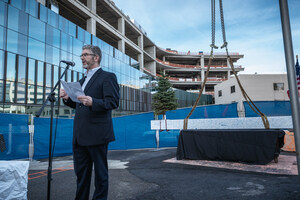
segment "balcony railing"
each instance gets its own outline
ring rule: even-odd
[[[169,77],[167,78],[171,81],[182,82],[200,82],[203,81],[199,78],[181,78]],[[208,77],[207,80],[209,82],[221,82],[227,80],[227,78],[222,78],[212,77]],[[162,75],[158,74],[157,75],[158,77],[162,77]]]
[[[175,54],[184,55],[210,55],[210,52],[205,52],[201,51],[197,52],[189,52],[191,51],[186,52],[182,52],[175,50],[167,49],[163,49],[164,51]],[[212,54],[217,55],[227,55],[226,52],[215,52]],[[229,52],[229,55],[239,55],[239,53],[237,52]]]
[[[223,65],[211,65],[211,67],[216,68],[226,68],[231,66]],[[240,65],[234,65],[234,68],[242,68],[242,66]],[[209,66],[207,65],[203,66],[207,68]]]
[[[203,51],[195,52],[189,52],[191,51],[186,52],[182,52],[175,50],[173,50],[165,49],[166,52],[177,54],[184,55],[203,55]]]
[[[193,69],[202,67],[199,65],[184,65],[171,63],[167,61],[163,61],[157,58],[156,59],[157,61],[162,64],[174,67],[183,68],[191,68]]]
[[[171,63],[167,61],[163,61],[157,58],[156,59],[157,61],[162,64],[173,67],[182,68],[197,69],[201,68],[201,66],[199,65],[186,65]],[[211,65],[211,68],[229,68],[229,66],[225,65]],[[235,69],[239,68],[243,68],[242,67],[241,65],[234,65]],[[208,66],[206,65],[203,67],[207,68]]]

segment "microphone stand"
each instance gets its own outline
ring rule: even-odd
[[[48,182],[47,193],[47,200],[50,200],[50,195],[52,176],[52,142],[53,124],[53,113],[54,103],[56,100],[55,96],[55,92],[54,92],[56,88],[59,84],[60,83],[60,79],[62,79],[66,72],[69,68],[70,64],[68,62],[63,73],[57,82],[54,87],[49,94],[47,98],[40,109],[36,115],[36,117],[39,117],[44,109],[48,101],[52,102],[50,103],[51,107],[50,128],[50,132],[49,145],[49,149],[48,168],[48,174],[47,178]]]

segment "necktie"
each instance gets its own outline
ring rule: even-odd
[[[82,85],[82,90],[84,90],[86,85],[87,85],[86,81],[86,77],[88,76],[84,76],[83,81],[81,87]]]
[[[82,85],[83,85],[85,81],[87,76],[84,76],[82,81]]]

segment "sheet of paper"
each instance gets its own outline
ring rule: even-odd
[[[61,79],[62,80],[60,80],[64,89],[69,97],[70,97],[72,101],[76,102],[81,103],[77,98],[79,96],[85,96],[84,91],[83,93],[82,88],[79,82],[65,82],[65,81]]]

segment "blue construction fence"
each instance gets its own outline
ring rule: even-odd
[[[155,137],[156,131],[151,129],[151,122],[154,118],[153,112],[132,115],[113,118],[113,122],[116,139],[116,141],[109,143],[109,150],[141,149],[139,148],[156,148],[157,146]],[[8,114],[0,114],[0,160],[8,160],[29,158],[29,148],[30,136],[28,127],[30,115]],[[72,154],[72,143],[73,119],[58,118],[53,120],[52,147],[54,157],[63,156]],[[49,154],[50,128],[50,118],[33,118],[34,130],[33,138],[34,150],[33,158],[38,159],[47,158]],[[189,119],[204,118],[231,118],[238,117],[237,107],[236,103],[221,105],[209,105],[197,107]],[[159,132],[160,138],[159,147],[177,147],[179,130],[164,131]],[[256,104],[263,112],[263,108],[270,112],[274,116],[279,116],[286,115],[286,102],[273,104],[273,102],[268,102],[276,106],[276,113],[272,112],[272,106],[270,105],[268,110],[266,104]],[[166,112],[167,119],[184,119],[192,109],[190,108],[184,108]],[[249,115],[250,111],[245,111]]]
[[[28,158],[29,156],[28,152],[29,146],[29,139],[30,139],[28,123],[29,125],[29,115],[15,114],[7,114],[1,113],[0,116],[0,160],[6,160],[19,159]]]
[[[254,103],[259,110],[267,116],[290,116],[292,115],[290,101],[255,101]],[[247,102],[243,102],[245,111],[245,117],[259,117],[259,115],[258,114],[254,112]]]

